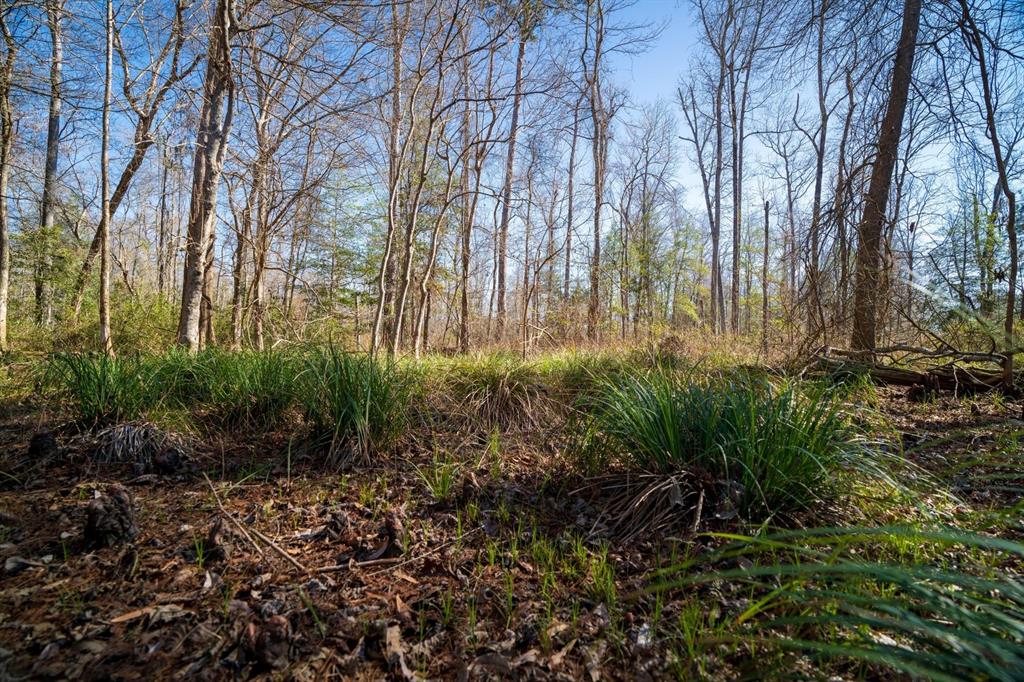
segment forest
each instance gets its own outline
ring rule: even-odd
[[[0,679],[525,680],[1024,680],[1024,277],[1019,264],[1017,195],[1024,185],[1024,4],[1007,0],[0,0]]]

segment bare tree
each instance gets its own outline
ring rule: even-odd
[[[37,324],[49,326],[53,320],[52,283],[51,279],[52,257],[50,243],[56,219],[58,161],[61,129],[64,0],[46,0],[47,23],[51,39],[51,50],[49,80],[49,104],[46,151],[42,197],[40,207],[40,226],[42,250],[36,269],[35,294]]]
[[[235,29],[234,0],[217,0],[211,19],[203,94],[194,156],[192,184],[183,273],[181,306],[177,335],[178,343],[192,351],[200,349],[200,307],[203,301],[204,280],[208,280],[208,266],[211,258],[216,214],[216,200],[234,107],[231,42]]]
[[[859,244],[856,259],[856,280],[854,290],[854,321],[851,342],[852,349],[869,352],[876,348],[878,295],[881,264],[881,238],[887,215],[886,210],[890,194],[893,170],[896,160],[912,77],[916,43],[921,11],[921,0],[904,0],[902,24],[885,114],[882,121],[871,179],[860,224],[858,228]]]
[[[600,308],[601,232],[601,211],[604,200],[604,187],[606,171],[610,117],[605,105],[601,76],[603,51],[606,34],[604,5],[602,0],[587,3],[585,16],[584,43],[581,59],[590,107],[592,127],[592,152],[594,199],[593,222],[593,245],[590,268],[590,289],[587,322],[587,337],[591,340],[597,340]],[[587,64],[587,56],[591,51],[590,62]]]
[[[0,4],[0,29],[4,44],[4,57],[0,70],[0,353],[8,352],[8,309],[11,263],[9,227],[8,189],[11,166],[11,158],[15,132],[11,98],[17,47],[13,35],[7,22],[8,14],[13,6],[12,2],[6,0]]]
[[[178,65],[186,37],[184,28],[185,12],[189,5],[185,0],[176,0],[173,19],[164,42],[149,64],[137,74],[131,74],[134,55],[130,55],[122,40],[122,29],[114,25],[114,44],[121,64],[123,76],[123,97],[135,118],[132,153],[121,174],[110,199],[110,216],[116,214],[143,163],[148,150],[156,141],[155,133],[161,108],[173,87],[193,71],[199,60],[193,61],[183,69]],[[94,260],[99,251],[104,227],[101,222],[97,227],[76,281],[73,308],[73,316],[79,315],[87,281]],[[148,29],[146,23],[140,20],[137,29],[145,35],[148,43]],[[133,84],[141,80],[146,84],[141,94],[136,92]],[[168,71],[164,75],[165,64]]]
[[[502,193],[501,221],[498,230],[496,325],[496,337],[499,341],[504,337],[507,320],[506,303],[506,277],[508,237],[515,164],[516,142],[519,127],[520,111],[523,92],[523,70],[527,43],[537,19],[533,0],[523,0],[519,7],[516,61],[513,91],[512,108],[505,163],[505,177]]]
[[[1000,144],[997,106],[992,92],[993,84],[986,55],[986,45],[992,44],[992,40],[987,40],[975,19],[967,0],[958,0],[963,15],[960,27],[973,58],[977,61],[982,88],[985,124],[997,173],[998,189],[1007,200],[1006,230],[1009,243],[1009,259],[1008,286],[1004,321],[1005,347],[1005,357],[1003,363],[1003,384],[1009,389],[1013,388],[1015,298],[1017,293],[1018,261],[1018,249],[1016,225],[1016,196],[1010,185],[1007,160],[1008,151]]]
[[[109,193],[109,149],[111,96],[113,61],[113,34],[114,17],[112,0],[105,0],[105,60],[101,140],[101,213],[100,226],[101,257],[99,308],[99,337],[101,350],[110,357],[114,354],[110,325],[110,223],[111,209]]]

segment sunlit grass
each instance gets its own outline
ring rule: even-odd
[[[806,393],[788,382],[779,384],[753,379],[713,380],[697,375],[656,371],[605,382],[598,396],[583,405],[585,413],[576,449],[587,469],[600,470],[618,460],[643,471],[667,474],[693,468],[739,484],[741,511],[750,518],[768,518],[775,514],[803,510],[832,492],[838,480],[837,472],[853,467],[879,475],[885,471],[845,419],[840,404],[828,391],[813,389]]]
[[[899,527],[810,529],[763,536],[711,535],[729,543],[717,552],[682,562],[653,579],[653,591],[692,590],[724,580],[750,596],[744,608],[729,615],[728,627],[691,636],[691,647],[706,651],[725,642],[753,644],[762,649],[795,652],[823,661],[856,661],[863,665],[881,666],[914,676],[939,680],[981,679],[1014,680],[1024,667],[1024,589],[1016,570],[1024,556],[1024,545],[949,528],[926,530]]]
[[[389,447],[403,434],[407,426],[410,391],[409,379],[396,364],[366,355],[349,353],[332,346],[311,351],[307,356],[299,379],[301,400],[306,420],[318,442],[327,448],[330,460],[336,462],[355,456],[365,460]]]

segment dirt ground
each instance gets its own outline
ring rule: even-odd
[[[558,437],[538,431],[490,443],[488,433],[464,436],[445,450],[460,453],[455,465],[438,465],[432,448],[411,446],[401,455],[342,471],[329,470],[282,435],[220,436],[191,444],[192,462],[167,474],[149,467],[96,463],[97,438],[16,408],[0,425],[0,679],[385,679],[671,679],[694,676],[729,678],[754,674],[767,663],[745,648],[705,649],[697,668],[678,628],[682,611],[697,600],[709,621],[741,612],[748,597],[723,585],[656,598],[644,590],[655,570],[706,550],[705,530],[738,528],[714,485],[685,481],[685,501],[639,533],[629,533],[609,481],[582,480],[560,459]],[[944,399],[916,405],[900,391],[884,391],[878,413],[900,437],[906,455],[948,482],[951,491],[977,510],[1019,503],[1021,413],[1016,403]],[[133,519],[97,520],[98,508],[111,510],[126,492]],[[29,455],[33,435],[52,429],[55,444],[37,441]],[[709,490],[694,504],[690,491]]]

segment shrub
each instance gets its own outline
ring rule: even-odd
[[[147,365],[135,356],[112,358],[100,353],[78,354],[62,353],[51,356],[44,369],[43,384],[54,389],[61,399],[68,402],[80,423],[92,427],[137,419],[159,402],[160,396],[154,385]]]
[[[688,381],[675,374],[658,371],[607,382],[595,398],[583,405],[585,412],[582,436],[576,447],[591,467],[606,465],[611,457],[625,457],[627,462],[646,471],[670,473],[683,469],[700,469],[741,485],[740,510],[751,518],[804,509],[828,489],[836,469],[855,461],[863,454],[840,412],[838,404],[827,392],[819,390],[803,395],[790,385],[776,386],[769,382],[746,379]]]
[[[354,454],[366,459],[393,444],[404,432],[407,422],[407,412],[410,393],[410,383],[394,364],[365,355],[348,353],[331,346],[311,352],[306,359],[300,382],[302,406],[315,440],[327,447],[330,459],[335,462]]]

